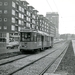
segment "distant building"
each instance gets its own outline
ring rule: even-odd
[[[50,20],[49,21],[53,23],[54,26],[55,24],[55,38],[59,38],[59,14],[56,12],[47,12],[46,14],[46,18]]]
[[[52,37],[54,37],[55,33],[55,30],[53,25],[47,18],[42,15],[38,15],[38,21],[39,25],[38,23],[39,29],[38,30],[42,31],[48,34]]]
[[[75,34],[61,34],[60,37],[60,39],[72,40],[75,40]]]

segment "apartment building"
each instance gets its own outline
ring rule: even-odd
[[[37,29],[41,31],[44,32],[52,37],[54,37],[55,33],[55,27],[52,22],[50,22],[47,18],[42,15],[37,15],[39,16],[38,19],[38,24],[39,22],[38,26],[39,28]]]
[[[46,17],[51,23],[52,21],[52,23],[55,27],[55,38],[59,38],[59,16],[58,12],[48,12],[46,13]]]
[[[25,28],[30,28],[28,29],[35,28],[35,24],[34,26],[35,22],[35,18],[34,20],[35,16],[35,14],[34,16],[32,12],[33,8],[32,6],[26,6],[29,4],[25,1],[15,0],[0,0],[0,38],[1,42],[7,41],[5,42],[14,41],[18,41],[19,39],[19,33],[20,29]]]
[[[1,18],[0,25],[0,38],[2,42],[3,40],[1,39],[5,39],[6,42],[9,42],[11,40],[18,40],[19,38],[19,33],[18,32],[20,31],[20,27],[21,29],[24,25],[23,20],[24,20],[24,16],[23,13],[24,15],[24,10],[23,6],[19,0],[0,0],[0,13],[1,11],[0,16],[0,20]]]
[[[35,10],[33,6],[29,6],[29,3],[25,1],[15,0],[0,0],[0,42],[4,42],[9,43],[11,41],[18,41],[19,39],[19,33],[20,29],[32,29],[42,31],[46,33],[47,34],[54,36],[54,28],[50,21],[45,17],[42,15],[37,14],[38,12],[39,11]],[[51,28],[53,29],[50,29]]]

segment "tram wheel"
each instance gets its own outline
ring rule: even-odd
[[[22,54],[24,52],[21,48],[20,51]]]

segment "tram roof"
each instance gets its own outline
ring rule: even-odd
[[[36,31],[37,30],[27,29],[23,29],[19,32],[33,32],[38,33],[42,35],[50,36],[50,35],[44,32],[38,30]]]
[[[34,32],[36,30],[28,29],[21,29],[20,32]]]
[[[39,34],[48,36],[50,35],[46,33],[41,31],[37,31]]]

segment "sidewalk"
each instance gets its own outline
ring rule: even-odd
[[[72,44],[74,52],[74,56],[75,54],[75,40],[72,40]]]
[[[0,47],[0,54],[9,53],[14,52],[18,52],[20,50],[16,48],[14,49],[6,49],[5,47],[3,48]]]

